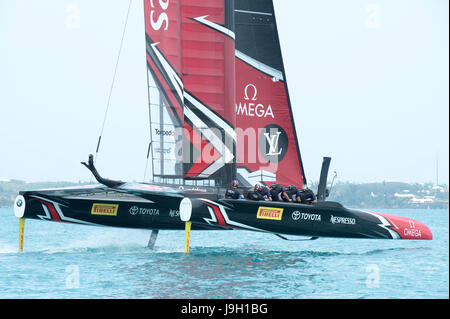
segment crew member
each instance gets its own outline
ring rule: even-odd
[[[310,204],[314,202],[317,202],[317,197],[313,191],[311,190],[306,186],[305,186],[300,193],[301,201],[301,203],[306,204]]]
[[[286,201],[291,202],[292,200],[288,195],[286,192],[286,189],[279,184],[273,184],[270,188],[270,192],[272,199],[272,201]]]
[[[260,201],[263,200],[263,199],[260,193],[261,186],[258,184],[256,184],[253,189],[248,191],[247,195],[247,199],[256,201]]]
[[[272,200],[271,195],[267,187],[267,186],[262,185],[260,184],[256,184],[253,189],[253,190],[248,192],[247,197],[247,199],[258,201],[265,201]]]
[[[225,198],[230,199],[244,199],[244,197],[240,192],[238,189],[239,185],[239,182],[236,180],[234,180],[231,185],[231,188],[227,189],[226,193],[225,194]]]
[[[262,187],[261,185],[260,192],[261,195],[265,201],[272,201],[272,197],[269,189],[267,186],[263,185]]]
[[[301,193],[299,189],[294,185],[290,185],[286,187],[286,192],[289,197],[290,198],[291,198],[293,202],[301,203]]]

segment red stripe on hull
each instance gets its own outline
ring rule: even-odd
[[[60,222],[61,222],[61,219],[59,215],[56,210],[56,209],[52,203],[50,203],[40,200],[40,202],[44,204],[48,208],[51,215],[53,221]]]
[[[203,202],[207,205],[213,209],[215,215],[219,225],[222,226],[226,227],[230,227],[225,221],[225,220],[220,211],[218,207],[207,202]]]
[[[403,239],[426,240],[433,240],[433,235],[429,228],[424,224],[409,218],[402,217],[380,213],[376,213],[381,215],[387,219],[392,225],[391,229],[397,233]]]

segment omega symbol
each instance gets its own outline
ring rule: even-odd
[[[254,101],[258,100],[257,99],[257,96],[258,92],[256,86],[252,84],[248,84],[245,88],[245,94],[244,99],[246,100],[250,100],[249,95],[249,89],[250,87],[253,88],[254,92],[254,94],[251,100]],[[251,91],[250,92],[251,94]]]

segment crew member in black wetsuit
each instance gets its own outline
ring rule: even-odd
[[[267,186],[263,185],[262,187],[261,185],[260,193],[262,196],[264,200],[268,201],[272,201],[272,197],[270,191],[270,190]]]
[[[234,180],[231,185],[231,188],[227,189],[226,193],[225,194],[225,198],[230,199],[244,199],[244,197],[237,188],[239,187],[239,182],[236,180]]]
[[[254,185],[254,189],[248,192],[247,195],[247,199],[251,200],[260,201],[265,201],[272,200],[271,197],[271,195],[267,187],[263,185],[259,184]]]
[[[286,189],[279,184],[273,184],[270,188],[270,192],[272,199],[272,201],[286,201],[291,202],[292,200],[288,195],[286,192]]]
[[[290,185],[286,187],[286,192],[289,197],[290,198],[291,198],[293,202],[301,203],[301,193],[299,189],[295,186],[294,185]]]
[[[301,201],[301,203],[305,204],[309,204],[308,205],[314,202],[317,202],[317,197],[313,191],[311,190],[306,186],[305,186],[300,193]]]
[[[263,200],[262,196],[261,196],[259,191],[261,187],[260,186],[259,184],[256,184],[253,189],[248,191],[246,197],[248,200],[259,201]]]

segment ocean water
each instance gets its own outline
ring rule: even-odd
[[[429,226],[434,236],[433,241],[329,239],[301,242],[286,242],[272,235],[241,231],[219,232],[207,232],[193,231],[191,235],[191,251],[189,255],[184,254],[184,231],[161,231],[154,250],[146,248],[150,231],[81,226],[30,220],[26,220],[24,253],[18,253],[18,220],[11,209],[0,209],[0,299],[84,298],[183,299],[334,299],[449,298],[449,210],[381,210],[381,212],[413,218]]]

